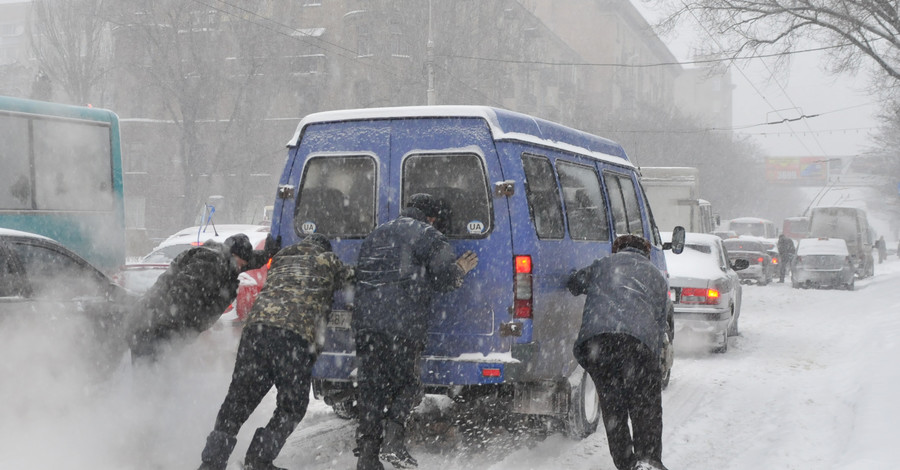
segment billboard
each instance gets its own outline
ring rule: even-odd
[[[824,157],[767,157],[766,162],[766,178],[769,183],[802,186],[820,186],[828,182],[830,160],[838,160]]]

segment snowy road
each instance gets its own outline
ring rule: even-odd
[[[900,463],[899,433],[895,425],[900,419],[900,402],[894,397],[900,387],[900,369],[894,360],[900,337],[900,259],[893,256],[877,269],[875,278],[857,282],[857,291],[795,290],[788,284],[745,286],[740,338],[733,338],[727,354],[710,354],[683,338],[676,338],[676,360],[671,384],[664,394],[664,461],[672,470],[851,469],[897,469]],[[25,389],[0,384],[0,469],[172,469],[197,468],[200,451],[228,385],[231,358],[211,352],[233,346],[234,338],[229,331],[218,331],[204,342],[193,345],[157,370],[132,370],[124,364],[118,378],[99,389],[88,387],[73,378],[35,374]],[[613,469],[602,430],[577,443],[557,434],[498,431],[477,450],[464,446],[456,433],[414,444],[411,449],[423,469]],[[356,465],[352,454],[354,423],[337,418],[325,404],[313,400],[306,418],[290,439],[276,463],[290,469],[351,469]],[[275,403],[271,393],[241,431],[230,469],[236,469],[255,427],[265,424]]]

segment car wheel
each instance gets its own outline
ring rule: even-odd
[[[715,353],[719,354],[727,352],[728,348],[728,333],[727,329],[722,332],[721,337],[721,343],[712,350]]]
[[[581,440],[596,432],[601,415],[598,392],[592,379],[588,373],[579,367],[576,373],[581,376],[572,386],[570,393],[570,404],[565,425],[565,433],[571,438]]]
[[[767,275],[763,274],[763,275],[758,281],[758,285],[763,286],[767,285],[769,283],[769,279]]]

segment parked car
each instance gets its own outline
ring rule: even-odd
[[[670,284],[670,298],[673,302],[676,337],[683,330],[709,335],[715,345],[714,352],[726,352],[728,347],[728,338],[739,334],[739,320],[741,309],[742,287],[737,271],[748,268],[748,260],[741,258],[731,261],[721,239],[715,235],[695,233],[687,233],[683,253],[676,255],[669,251],[665,252]],[[668,241],[672,234],[662,233],[663,240]]]
[[[766,285],[771,281],[774,276],[774,272],[771,257],[762,241],[745,238],[731,239],[723,240],[723,244],[732,263],[739,259],[747,260],[749,266],[745,269],[737,273],[742,281],[753,281],[760,285]]]
[[[131,293],[112,282],[108,276],[75,253],[52,239],[32,233],[0,228],[0,345],[20,344],[24,347],[33,346],[40,349],[29,360],[50,355],[39,367],[71,367],[79,359],[94,372],[102,375],[112,370],[119,362],[128,348],[125,338],[125,317],[136,299]]]
[[[808,238],[800,240],[797,251],[791,266],[791,279],[793,288],[808,287],[832,287],[853,290],[855,285],[855,268],[846,241],[838,238],[824,238]]]
[[[143,293],[153,285],[158,277],[166,270],[171,262],[176,256],[192,247],[201,245],[210,240],[224,242],[228,237],[240,233],[247,235],[255,249],[261,249],[269,232],[269,226],[245,224],[230,224],[217,226],[209,225],[191,227],[181,230],[172,235],[158,245],[149,253],[135,263],[130,263],[122,266],[113,278],[116,283],[136,293]]]

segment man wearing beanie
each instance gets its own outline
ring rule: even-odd
[[[407,451],[405,443],[406,422],[419,394],[420,368],[417,363],[424,348],[431,319],[431,298],[433,293],[451,291],[461,286],[465,275],[477,265],[477,255],[470,250],[457,258],[445,236],[434,228],[442,206],[429,194],[413,194],[398,218],[379,226],[364,240],[359,253],[354,309],[351,323],[355,336],[358,365],[358,394],[359,424],[357,434],[358,470],[378,470],[383,468],[379,457],[399,468],[417,468],[417,462]]]
[[[242,233],[226,238],[224,243],[209,241],[201,246],[192,248],[178,255],[166,270],[138,301],[128,321],[129,341],[133,362],[143,358],[153,361],[157,360],[164,344],[175,339],[193,339],[214,324],[227,307],[236,297],[239,284],[238,276],[241,272],[262,267],[276,250],[278,244],[269,234],[264,250],[254,251],[248,237]]]

